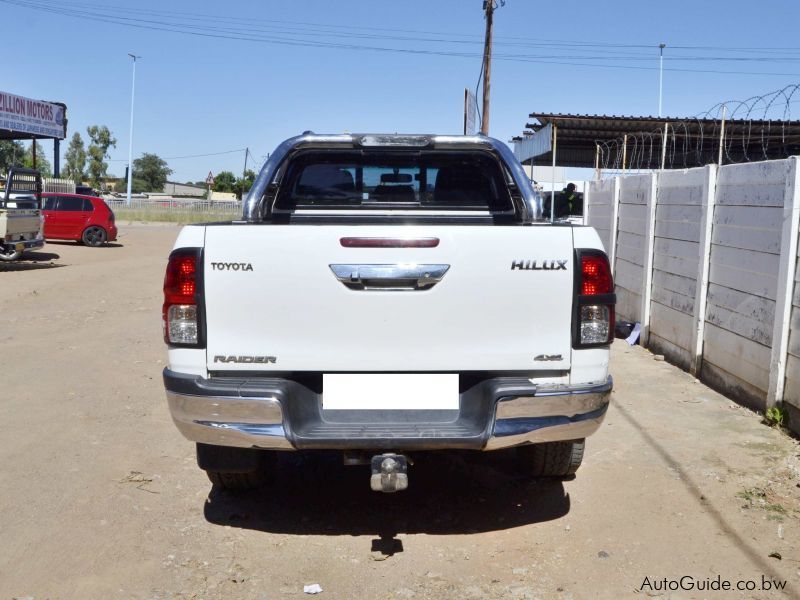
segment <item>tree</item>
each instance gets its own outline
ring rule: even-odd
[[[237,198],[241,200],[246,193],[251,189],[256,177],[256,173],[252,170],[249,169],[245,171],[243,178],[237,178],[235,188]]]
[[[79,133],[77,131],[72,137],[65,156],[64,177],[72,180],[77,184],[81,184],[85,176],[85,170],[87,157],[84,143]]]
[[[235,175],[229,171],[221,171],[214,179],[214,183],[212,187],[213,190],[219,192],[234,192],[235,190],[237,181]]]
[[[24,147],[21,142],[12,140],[0,140],[0,175],[6,175],[11,167],[16,166],[22,166],[23,158],[25,151]]]
[[[90,182],[95,186],[99,187],[102,179],[106,176],[108,165],[105,161],[109,156],[107,151],[111,147],[116,147],[116,139],[112,135],[108,127],[94,125],[87,128],[87,133],[91,142],[88,148],[89,163],[88,164],[88,173]]]
[[[43,177],[48,177],[52,175],[52,168],[50,162],[46,159],[43,147],[38,141],[34,141],[27,149],[24,154],[22,166],[29,168],[33,168],[33,145],[35,142],[36,148],[36,169],[40,172]]]
[[[162,191],[169,175],[174,172],[168,167],[167,162],[155,154],[149,153],[143,153],[141,157],[133,161],[133,176],[137,179],[144,181],[148,187],[148,191]]]

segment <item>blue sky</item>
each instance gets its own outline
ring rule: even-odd
[[[166,158],[247,148],[260,160],[284,138],[309,129],[320,132],[369,131],[461,133],[463,88],[477,85],[484,27],[480,0],[336,0],[229,0],[225,3],[182,0],[141,0],[133,5],[93,0],[0,0],[0,24],[12,24],[14,43],[5,44],[1,90],[28,97],[63,101],[68,105],[69,135],[92,124],[107,124],[118,140],[109,173],[123,174],[128,150],[131,66],[128,51],[142,56],[137,69],[134,156],[152,151]],[[800,44],[796,35],[800,4],[787,0],[769,0],[756,4],[742,0],[650,2],[645,0],[612,2],[508,0],[495,14],[496,54],[530,57],[571,55],[586,66],[500,60],[493,61],[491,135],[506,140],[521,132],[531,111],[640,115],[658,113],[658,43],[667,43],[665,67],[783,74],[757,75],[664,71],[664,114],[678,116],[696,115],[723,100],[742,99],[800,81]],[[131,27],[33,9],[31,5],[87,15],[111,14],[165,28],[213,27],[214,35],[264,36],[329,43],[470,54],[459,56],[301,46],[217,38]],[[215,156],[168,160],[177,181],[204,179],[209,170],[242,172],[244,152]],[[770,58],[766,61],[683,60],[698,55],[715,57]],[[793,47],[792,51],[735,52],[737,47]],[[552,46],[557,42],[601,44],[584,48]],[[608,64],[647,67],[652,70],[602,67]],[[670,46],[707,46],[713,49],[674,49]],[[607,44],[642,46],[646,48],[611,47]],[[322,27],[339,36],[322,35]],[[420,42],[420,37],[446,41]]]

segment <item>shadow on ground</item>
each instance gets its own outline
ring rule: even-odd
[[[14,261],[6,262],[0,262],[0,272],[7,271],[26,271],[42,269],[49,269],[62,267],[66,265],[52,263],[52,261],[59,259],[60,255],[49,252],[24,252],[20,258]]]
[[[560,480],[533,480],[523,477],[513,464],[509,453],[423,453],[413,455],[415,463],[409,470],[409,490],[393,494],[381,494],[369,490],[369,466],[343,466],[339,453],[280,453],[271,478],[262,490],[236,495],[213,487],[204,506],[205,517],[210,523],[274,533],[325,535],[376,535],[372,549],[387,555],[402,551],[402,541],[393,538],[399,533],[466,534],[507,529],[560,518],[569,512],[571,502]]]
[[[94,248],[91,248],[83,244],[73,240],[49,240],[45,243],[49,246],[65,246],[86,247],[87,250],[94,250]],[[120,243],[116,242],[108,242],[97,248],[120,248],[125,246]]]

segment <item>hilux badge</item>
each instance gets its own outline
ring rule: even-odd
[[[568,260],[560,260],[556,259],[550,260],[516,260],[512,261],[511,270],[545,270],[543,271],[551,270],[555,271],[560,270],[567,270],[567,264]]]
[[[534,361],[559,361],[563,360],[562,354],[554,354],[550,355],[546,354],[541,354],[534,357]]]

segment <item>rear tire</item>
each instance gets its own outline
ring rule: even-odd
[[[200,468],[206,471],[208,478],[215,487],[231,491],[244,491],[258,488],[264,481],[264,468],[271,453],[255,449],[219,446],[197,443],[197,461]]]
[[[90,226],[85,229],[82,234],[81,239],[84,245],[92,247],[98,247],[106,243],[107,239],[107,232],[102,227],[96,226]]]
[[[255,489],[259,487],[263,481],[263,477],[261,472],[257,471],[238,473],[206,471],[206,473],[213,486],[230,491],[246,491]]]
[[[567,477],[575,474],[582,462],[585,446],[585,439],[567,441],[543,443],[518,447],[517,452],[519,463],[525,472],[534,477]]]

